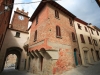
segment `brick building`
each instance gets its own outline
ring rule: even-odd
[[[32,58],[29,58],[29,71],[35,73],[40,73],[44,75],[51,74],[57,74],[57,75],[65,71],[69,70],[73,68],[79,64],[81,64],[81,60],[79,54],[79,49],[78,47],[76,35],[73,22],[74,22],[74,18],[77,16],[75,16],[67,10],[54,1],[45,1],[43,0],[39,5],[35,11],[30,19],[31,22],[32,20],[32,25],[29,30],[30,31],[29,46],[29,54],[30,54]]]
[[[0,52],[1,50],[2,44],[5,36],[6,30],[7,32],[7,28],[9,25],[10,19],[13,7],[13,5],[10,6],[8,5],[14,3],[14,0],[0,0]],[[9,8],[4,8],[7,7]]]

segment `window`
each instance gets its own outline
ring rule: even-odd
[[[98,37],[99,35],[99,34],[97,30],[96,30]]]
[[[55,17],[58,18],[59,18],[59,13],[56,9],[55,11]]]
[[[94,38],[93,40],[95,46],[98,46],[97,42]]]
[[[16,32],[15,38],[16,37],[20,37],[20,32]]]
[[[85,26],[85,31],[88,32],[87,28]]]
[[[72,19],[70,17],[69,19],[70,25],[73,25]]]
[[[93,30],[91,28],[91,32],[93,35]]]
[[[0,43],[1,43],[3,38],[3,34],[1,35],[0,36]]]
[[[34,36],[34,42],[37,41],[37,31],[36,29]]]
[[[75,35],[72,31],[72,40],[75,41]]]
[[[56,26],[56,37],[59,38],[61,37],[61,33],[60,28],[59,26]]]
[[[84,43],[85,43],[85,42],[84,38],[82,34],[80,34],[81,42]]]
[[[90,44],[92,44],[90,37],[88,37],[89,43]]]
[[[78,25],[78,29],[82,29],[81,28],[80,24],[76,24]]]
[[[36,26],[38,23],[38,16],[36,16]]]

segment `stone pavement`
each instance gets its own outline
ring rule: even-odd
[[[62,74],[60,75],[100,75],[100,61],[96,62],[95,63],[88,66],[89,67],[83,66],[78,66],[75,68],[69,71],[65,72]],[[35,75],[37,74],[33,74],[28,72],[15,70],[13,68],[11,69],[6,69],[1,73],[0,74],[1,75]]]
[[[88,66],[89,67],[85,66],[78,66],[75,68],[60,75],[100,75],[100,61],[99,61],[95,62],[95,63]]]
[[[33,74],[28,72],[15,70],[16,69],[10,68],[12,69],[6,69],[1,73],[0,74],[1,75],[35,75],[37,74]]]

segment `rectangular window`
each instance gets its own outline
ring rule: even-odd
[[[37,31],[36,29],[34,36],[34,42],[37,41]]]
[[[72,26],[73,24],[73,22],[71,18],[69,18],[70,25]]]
[[[55,11],[55,17],[58,18],[59,18],[59,13],[56,9]]]
[[[87,28],[85,26],[85,31],[88,32]]]
[[[85,42],[84,38],[82,34],[80,34],[81,42],[84,43],[85,43]]]
[[[36,26],[38,23],[38,16],[36,16]]]
[[[88,37],[89,43],[90,44],[92,44],[90,37]]]
[[[15,38],[16,37],[20,37],[20,32],[16,32]]]
[[[57,38],[61,38],[61,31],[59,26],[56,26],[56,36]]]
[[[98,46],[97,41],[94,39],[93,39],[95,47],[96,46]]]
[[[93,35],[93,30],[91,28],[91,32]]]
[[[96,30],[98,36],[99,36],[99,32]]]
[[[82,29],[81,28],[80,24],[76,24],[78,25],[78,29]]]
[[[3,35],[4,34],[0,35],[0,43],[1,43],[3,39]]]

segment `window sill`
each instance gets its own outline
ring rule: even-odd
[[[57,17],[56,17],[55,18],[59,20],[61,19]]]
[[[15,36],[16,38],[20,38],[21,37]]]
[[[62,37],[60,36],[56,36],[56,38],[58,38],[62,39]]]

